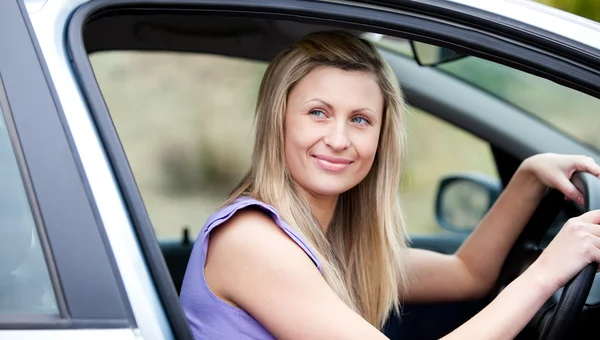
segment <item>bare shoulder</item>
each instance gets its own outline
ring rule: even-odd
[[[303,275],[305,270],[314,271],[319,275],[318,270],[308,256],[275,222],[267,213],[257,208],[246,208],[237,212],[228,220],[213,230],[209,238],[209,246],[205,268],[206,281],[216,295],[234,305],[239,306],[239,294],[244,295],[247,285],[240,285],[240,282],[255,282],[260,285],[261,280],[269,280],[271,276],[286,270],[293,274]]]
[[[215,247],[222,243],[229,245],[235,241],[235,245],[242,245],[237,243],[255,242],[259,241],[263,237],[274,237],[275,235],[283,233],[270,216],[259,208],[249,207],[238,211],[234,215],[221,225],[211,232],[211,248]]]
[[[383,335],[342,302],[329,286],[309,256],[265,213],[255,209],[245,209],[214,230],[211,237],[205,273],[207,282],[215,294],[233,305],[243,309],[254,317],[278,339],[383,339]]]
[[[295,243],[275,222],[267,213],[257,208],[246,208],[237,212],[228,220],[211,232],[210,241],[210,253],[216,257],[222,253],[227,255],[223,259],[234,259],[237,261],[244,260],[236,257],[240,256],[253,258],[255,256],[284,248],[298,249],[302,254],[303,252]]]

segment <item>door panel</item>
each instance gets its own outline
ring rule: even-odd
[[[409,35],[414,34],[435,36],[438,41],[450,41],[457,47],[473,48],[474,54],[488,57],[530,70],[534,59],[544,66],[539,67],[548,73],[555,72],[557,80],[575,78],[578,72],[571,72],[575,66],[564,63],[557,58],[539,53],[539,49],[531,49],[524,45],[512,45],[509,40],[499,39],[481,30],[471,30],[461,27],[451,27],[439,22],[429,22],[420,15],[418,19],[404,13],[399,15],[388,12],[373,12],[355,7],[342,7],[332,3],[311,3],[310,8],[303,8],[299,4],[308,2],[294,2],[292,11],[289,6],[291,2],[261,2],[258,8],[253,5],[252,14],[243,12],[250,9],[251,3],[221,2],[217,5],[203,1],[187,1],[185,6],[196,6],[203,9],[215,7],[221,14],[234,7],[237,14],[247,17],[261,11],[266,15],[285,18],[287,14],[294,14],[294,20],[306,15],[306,21],[317,22],[316,18],[326,16],[344,21],[350,26],[355,22],[354,28],[374,27],[380,25],[379,33],[398,33],[392,29],[402,30]],[[72,50],[78,72],[84,80],[88,97],[105,143],[130,206],[138,229],[144,242],[153,240],[147,234],[150,229],[150,221],[145,210],[125,154],[122,149],[99,90],[93,76],[81,39],[80,26],[70,31],[70,36],[78,39],[76,48]],[[469,121],[468,129],[496,137],[496,144],[508,145],[512,154],[521,156],[545,148],[535,143],[523,145],[517,135],[499,133],[490,126],[485,129],[477,129],[479,122]],[[460,243],[461,239],[447,239],[443,237],[420,237],[415,237],[415,246],[431,249],[439,249],[444,252],[453,252]],[[186,39],[148,39],[137,43],[149,45],[151,41],[157,44],[146,48],[169,49],[160,43],[167,42],[169,47],[175,46],[175,50],[193,49]],[[185,250],[186,242],[176,242],[171,245],[166,241],[161,245],[165,253],[175,250]],[[156,256],[155,248],[147,247],[148,260],[160,270],[163,264]],[[94,46],[100,49],[110,47],[111,39],[99,39]],[[96,1],[92,6],[96,6],[89,13],[102,7],[102,1]],[[158,286],[164,285],[164,279],[155,277]],[[139,7],[142,1],[128,1]],[[449,310],[436,314],[444,318]],[[83,14],[78,17],[82,23],[87,17]],[[455,122],[465,123],[464,119],[454,119]],[[172,228],[183,228],[183,225],[173,225]],[[451,307],[461,308],[458,303]],[[178,2],[169,2],[173,7]],[[463,307],[463,311],[468,312],[469,308]],[[430,328],[434,321],[425,326]],[[514,55],[508,55],[509,49]],[[507,140],[512,143],[501,143]],[[129,15],[136,14],[132,10]],[[128,33],[124,32],[121,38]]]
[[[429,250],[440,253],[447,254],[453,254],[460,246],[464,241],[468,235],[463,234],[437,235],[415,235],[411,236],[411,247],[416,248]]]
[[[3,50],[11,53],[0,53],[0,75],[3,84],[2,105],[7,124],[12,131],[11,136],[37,231],[40,236],[40,246],[44,252],[46,264],[53,282],[60,318],[39,319],[22,316],[8,315],[4,323],[0,317],[0,328],[67,328],[86,323],[87,327],[131,327],[134,323],[122,294],[120,285],[113,269],[110,255],[105,247],[101,228],[98,224],[73,152],[60,118],[60,109],[56,106],[39,57],[36,50],[35,39],[30,33],[28,18],[21,15],[27,11],[19,0],[0,1],[0,45]]]

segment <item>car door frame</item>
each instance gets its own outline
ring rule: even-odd
[[[127,301],[123,299],[123,289],[96,212],[93,205],[76,157],[52,93],[52,86],[47,82],[43,64],[39,58],[22,2],[14,0],[0,1],[0,45],[5,53],[0,53],[0,100],[34,218],[41,245],[54,289],[59,313],[55,316],[21,315],[0,315],[0,336],[4,339],[40,339],[108,335],[121,339],[133,338],[136,324]]]
[[[113,1],[98,0],[82,5],[74,14],[68,28],[68,48],[73,68],[96,127],[103,147],[106,151],[137,235],[163,306],[170,306],[176,296],[164,276],[167,271],[156,242],[151,225],[126,157],[95,79],[82,40],[82,27],[91,15],[101,10],[106,14],[109,7],[116,9],[130,6],[177,7],[198,11],[213,11],[217,13],[258,14],[281,18],[302,18],[306,20],[336,22],[341,26],[362,28],[390,35],[401,35],[407,38],[414,38],[459,50],[547,78],[595,96],[600,96],[600,74],[586,65],[569,62],[565,57],[567,50],[571,56],[582,55],[589,59],[589,54],[564,45],[552,45],[550,37],[534,36],[521,32],[518,43],[511,40],[511,35],[520,28],[505,29],[501,32],[478,27],[473,29],[461,18],[461,25],[451,25],[439,19],[439,12],[434,16],[427,18],[427,14],[422,12],[411,12],[411,8],[398,9],[389,11],[347,3],[334,3],[303,1],[275,1],[249,2],[236,0],[210,1],[206,0],[152,1],[143,0]],[[181,327],[181,313],[177,307],[166,307],[171,322],[177,322],[175,329]],[[560,47],[560,55],[548,50]],[[599,54],[596,50],[595,61]],[[79,141],[75,140],[76,148]]]

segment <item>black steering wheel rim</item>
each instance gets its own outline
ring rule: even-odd
[[[595,262],[586,267],[564,286],[559,299],[555,294],[536,314],[518,338],[534,338],[542,340],[563,340],[568,338],[584,306],[592,285],[598,267]],[[543,250],[540,244],[545,235],[567,203],[564,199],[564,195],[556,190],[551,190],[544,198],[534,213],[530,221],[526,226],[508,256],[498,279],[494,292],[490,297],[495,298],[502,289],[529,267]],[[571,181],[584,194],[584,212],[600,209],[600,180],[591,174],[579,172],[573,175]]]
[[[559,340],[566,339],[576,322],[578,317],[582,310],[593,283],[598,267],[598,263],[591,263],[585,267],[572,279],[565,286],[558,302],[550,312],[549,317],[542,318],[547,322],[542,324],[542,329],[539,340]],[[584,194],[584,212],[600,209],[600,185],[596,177],[588,173],[576,173],[572,179],[573,184]]]

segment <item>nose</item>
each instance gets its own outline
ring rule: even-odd
[[[326,135],[324,139],[324,143],[330,147],[336,152],[346,150],[350,145],[350,141],[347,135],[346,126],[343,122],[338,122],[335,124],[331,124],[331,127]]]

